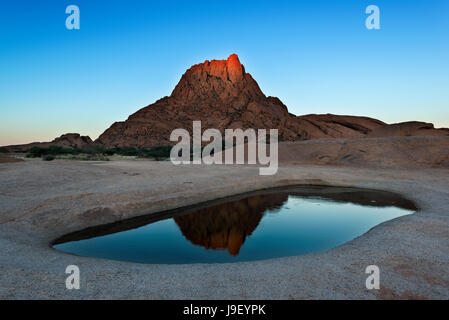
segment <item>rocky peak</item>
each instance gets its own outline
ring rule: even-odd
[[[235,82],[240,81],[244,79],[245,72],[244,67],[240,62],[238,56],[235,54],[231,54],[226,61],[226,66],[228,77],[228,78],[231,82]]]
[[[171,97],[178,100],[189,103],[204,99],[221,101],[225,103],[231,101],[242,94],[251,100],[257,100],[265,97],[257,84],[253,79],[250,74],[246,73],[244,67],[240,62],[237,54],[232,54],[225,60],[207,60],[204,62],[193,66],[185,72],[180,81],[173,91]]]
[[[223,133],[225,129],[245,129],[249,128],[260,129],[278,129],[280,139],[290,141],[320,138],[357,138],[362,137],[378,127],[386,125],[382,122],[371,118],[327,115],[310,115],[299,117],[289,113],[287,107],[276,97],[266,97],[250,74],[246,72],[237,55],[232,53],[226,60],[213,60],[194,65],[185,72],[170,96],[159,100],[155,103],[140,109],[123,122],[116,122],[95,141],[109,147],[110,146],[143,147],[174,144],[169,139],[172,129],[183,128],[191,132],[193,120],[202,120],[202,129],[215,128]]]

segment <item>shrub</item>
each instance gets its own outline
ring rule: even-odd
[[[104,154],[105,150],[106,150],[103,146],[99,145],[91,145],[79,150],[79,153],[83,153],[93,155]]]
[[[43,148],[37,147],[33,147],[27,151],[27,155],[26,156],[30,158],[39,157],[41,157],[44,153]]]
[[[51,146],[47,148],[39,147],[32,147],[32,148],[28,150],[27,155],[28,158],[32,158],[41,157],[48,155],[54,155],[52,156],[60,155],[79,154],[81,150],[70,148],[65,148],[57,146]]]
[[[7,149],[4,147],[0,147],[0,153],[8,153],[8,149]]]
[[[168,158],[170,157],[171,146],[155,146],[157,147],[144,148],[122,147],[116,147],[103,150],[103,154],[110,156],[115,154],[123,156],[135,156],[145,158],[153,158],[157,160]]]
[[[116,154],[116,152],[115,148],[113,149],[106,149],[103,153],[104,155],[111,156],[115,154]]]
[[[49,156],[53,156],[70,155],[69,159],[76,160],[96,160],[105,161],[110,160],[105,156],[111,156],[115,154],[125,156],[134,156],[159,160],[165,159],[170,157],[171,146],[159,146],[148,148],[119,147],[109,148],[107,149],[99,145],[92,145],[82,149],[72,148],[65,148],[57,146],[51,146],[46,148],[40,147],[34,147],[28,150],[26,156],[29,158],[33,158]]]
[[[139,157],[150,158],[154,158],[154,159],[159,161],[160,160],[166,159],[170,157],[170,153],[172,148],[172,146],[154,146],[156,147],[146,148],[138,150],[138,155]]]
[[[115,148],[103,149],[102,154],[111,156],[115,154],[125,156],[138,156],[140,151],[139,150],[141,149],[137,149],[132,147],[113,147]]]
[[[44,161],[51,161],[55,159],[56,158],[52,155],[45,155],[43,158]]]
[[[117,148],[117,154],[124,156],[138,156],[139,154],[139,150],[135,148],[129,147],[125,147],[127,148]]]
[[[72,155],[67,158],[71,160],[86,161],[109,161],[109,158],[108,158],[102,154],[90,154],[82,153],[78,155]]]

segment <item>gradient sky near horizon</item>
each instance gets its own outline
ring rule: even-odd
[[[77,132],[95,138],[116,121],[123,121],[132,113],[164,96],[169,95],[187,68],[194,64],[213,59],[225,59],[232,53],[237,53],[247,72],[252,74],[265,94],[279,97],[293,114],[326,113],[370,116],[389,123],[417,120],[435,123],[436,127],[449,127],[449,0],[345,1],[320,0],[310,1],[179,1],[135,1],[111,0],[29,1],[0,1],[0,145],[5,145],[50,140],[64,133]],[[370,3],[380,7],[381,30],[365,29],[365,9]],[[65,7],[71,4],[79,5],[81,15],[81,30],[67,30]]]

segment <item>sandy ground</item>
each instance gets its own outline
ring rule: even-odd
[[[115,161],[100,163],[87,163],[59,160],[51,162],[33,161],[0,164],[0,299],[106,299],[191,299],[399,299],[449,299],[449,169],[432,169],[410,170],[347,168],[316,166],[282,166],[276,176],[258,176],[258,168],[241,166],[174,166],[168,162],[136,161]],[[341,246],[321,253],[254,262],[226,264],[162,265],[146,265],[80,257],[59,252],[51,248],[49,243],[57,237],[83,228],[259,189],[299,184],[310,184],[363,187],[397,192],[414,201],[420,209],[417,213],[386,222],[377,226],[365,234]],[[72,264],[79,266],[81,273],[81,290],[67,290],[65,286],[65,268]],[[381,290],[367,290],[365,268],[372,264],[379,265],[381,273]]]

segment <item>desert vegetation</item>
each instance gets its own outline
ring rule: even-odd
[[[117,147],[111,148],[105,148],[99,145],[92,145],[81,149],[79,148],[65,148],[60,146],[40,147],[33,147],[28,150],[26,156],[28,158],[42,158],[43,160],[50,161],[54,159],[83,160],[81,161],[108,161],[109,157],[116,156],[143,158],[153,159],[158,161],[166,159],[170,157],[171,146],[158,146],[147,148],[134,148],[130,147],[124,148]]]

